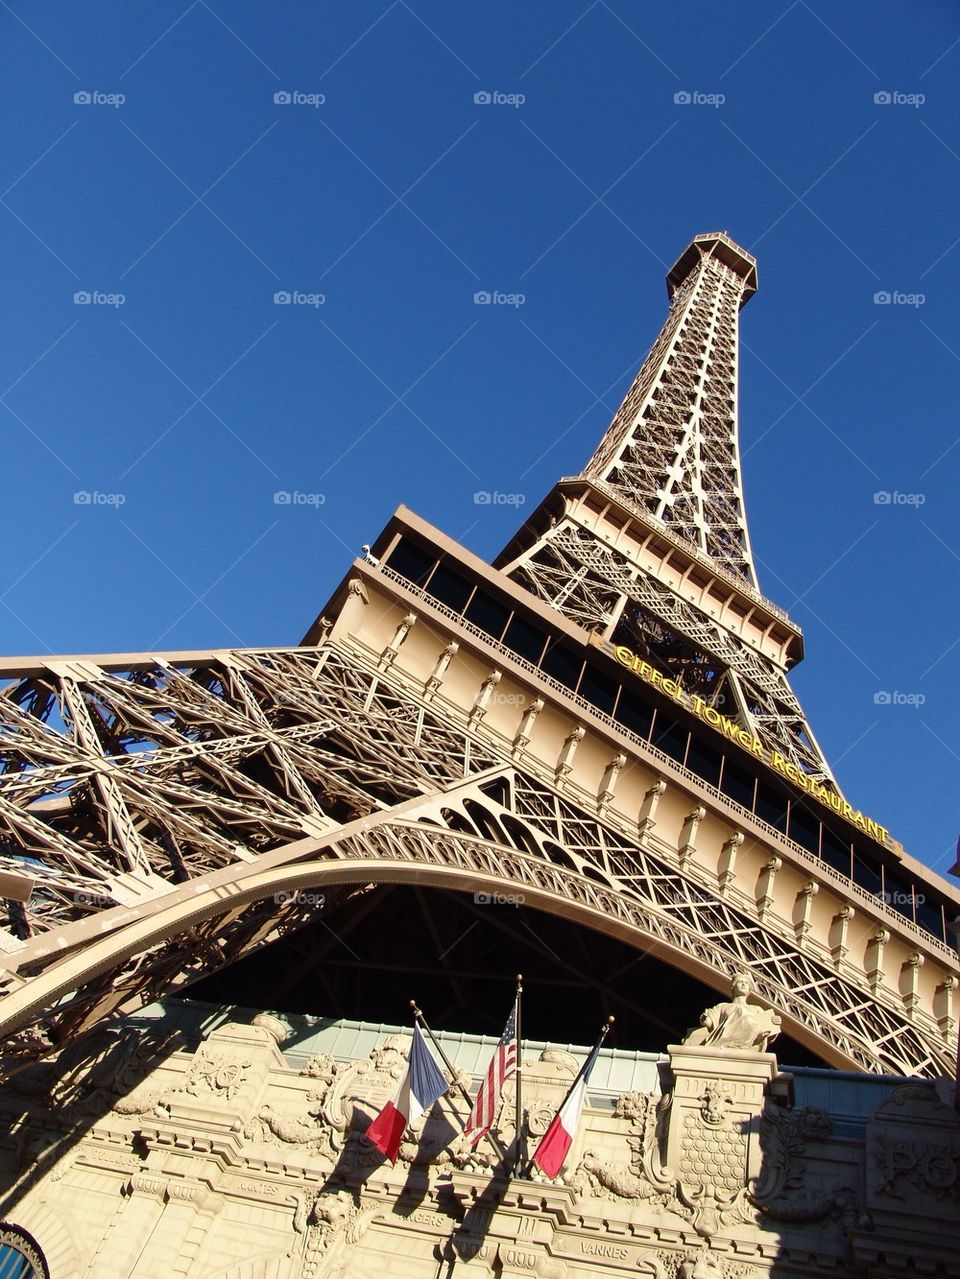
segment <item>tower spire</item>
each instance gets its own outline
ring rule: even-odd
[[[723,231],[697,235],[667,274],[670,311],[660,334],[592,458],[578,476],[560,481],[494,563],[554,608],[586,627],[597,639],[631,651],[747,731],[786,764],[837,790],[835,780],[785,675],[804,655],[801,628],[758,590],[744,508],[737,431],[738,315],[757,286],[756,260]]]
[[[581,474],[611,489],[628,507],[651,514],[669,529],[756,587],[745,514],[738,449],[737,410],[738,312],[757,288],[756,260],[723,232],[697,235],[666,276],[671,308],[662,330],[599,445]]]

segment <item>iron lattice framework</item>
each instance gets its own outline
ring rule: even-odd
[[[738,312],[756,289],[756,262],[724,234],[698,236],[667,277],[672,306],[667,321],[598,448],[582,474],[613,489],[624,502],[661,520],[666,528],[720,562],[754,587],[756,583],[745,514],[738,450],[737,416]]]
[[[756,289],[756,261],[723,233],[698,235],[667,276],[672,303],[666,323],[577,485],[559,486],[560,504],[548,502],[549,524],[533,542],[518,537],[496,561],[512,578],[567,615],[635,649],[672,673],[688,691],[702,696],[810,776],[838,788],[787,678],[785,661],[766,656],[679,587],[709,572],[744,613],[761,604],[774,615],[786,616],[758,593],[745,514],[738,448],[737,391],[739,310]],[[678,570],[645,561],[643,554],[651,540],[665,542]],[[641,534],[625,552],[609,545],[627,518]],[[582,493],[592,509],[606,507],[600,522],[586,521]]]
[[[5,661],[0,699],[0,1036],[6,1039],[5,1070],[14,1069],[101,1022],[184,987],[383,884],[419,884],[457,892],[522,888],[531,906],[609,933],[718,987],[735,966],[751,970],[759,996],[781,1013],[786,1029],[840,1066],[928,1075],[949,1072],[956,976],[948,948],[860,895],[873,929],[859,953],[845,941],[854,910],[838,896],[840,942],[811,944],[814,870],[835,896],[845,885],[761,823],[745,845],[751,819],[651,745],[599,717],[537,669],[373,557],[355,564],[312,642],[294,648]],[[504,595],[547,613],[528,591],[565,616],[654,658],[693,691],[732,696],[743,723],[819,777],[830,776],[785,680],[786,667],[799,656],[799,631],[755,587],[740,491],[735,425],[736,311],[755,281],[753,262],[723,236],[699,237],[671,274],[674,304],[668,324],[584,477],[561,483],[541,509],[543,533],[527,528],[503,557],[510,574],[483,569]],[[772,910],[771,885],[782,858],[803,871],[799,917]],[[695,832],[711,805],[727,831],[722,875],[697,853]],[[899,989],[882,984],[882,949],[897,929],[906,975]],[[739,847],[758,850],[761,888],[737,887],[733,864]],[[631,769],[648,786],[639,821],[615,797]],[[652,820],[652,805],[662,793],[675,797],[676,830]],[[493,690],[509,668],[519,690],[493,703]],[[937,973],[922,991],[918,976],[925,959]],[[592,781],[590,758],[609,761]]]
[[[131,1011],[247,954],[379,882],[412,882],[471,889],[522,885],[530,902],[580,921],[720,973],[740,964],[755,974],[758,992],[813,1041],[831,1045],[838,1059],[863,1068],[939,1074],[949,1059],[941,1039],[869,994],[865,981],[832,969],[766,924],[699,883],[679,862],[676,851],[649,832],[641,839],[572,801],[552,780],[518,767],[510,752],[432,710],[399,682],[332,644],[316,649],[220,652],[189,663],[142,658],[117,672],[87,662],[57,663],[8,685],[1,703],[5,728],[2,873],[20,878],[28,867],[35,881],[28,903],[8,901],[2,940],[7,964],[0,1033],[14,1034],[8,1068],[118,1012]],[[302,889],[322,886],[323,899]]]

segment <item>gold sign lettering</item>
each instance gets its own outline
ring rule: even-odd
[[[766,749],[761,741],[733,720],[723,715],[697,694],[687,694],[677,682],[634,654],[627,646],[619,645],[614,648],[615,660],[634,674],[685,707],[729,741],[733,742],[768,764],[797,787],[880,843],[888,844],[890,832],[881,824],[853,807],[833,791],[799,769],[779,751]]]

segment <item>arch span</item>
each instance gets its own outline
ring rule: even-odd
[[[473,893],[522,892],[529,906],[616,937],[638,950],[655,950],[659,958],[725,993],[728,972],[738,966],[751,971],[759,998],[780,1013],[786,1033],[840,1068],[934,1075],[944,1071],[914,1027],[899,1025],[890,1009],[866,1005],[861,994],[842,977],[765,930],[741,912],[655,865],[634,876],[630,887],[597,880],[529,852],[425,822],[390,817],[357,822],[355,832],[331,840],[299,841],[315,847],[294,863],[269,866],[253,864],[231,880],[158,900],[152,912],[69,954],[6,996],[0,1007],[0,1034],[15,1033],[50,1008],[69,1013],[72,1006],[92,1005],[85,1026],[135,1000],[158,997],[148,980],[138,989],[139,962],[146,953],[177,938],[187,950],[194,930],[228,919],[247,905],[282,895],[300,897],[347,884],[408,884]]]

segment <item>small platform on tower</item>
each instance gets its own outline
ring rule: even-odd
[[[756,292],[758,285],[756,259],[738,244],[724,231],[698,234],[677,260],[666,276],[668,297],[672,299],[677,289],[705,255],[712,255],[744,279],[745,283],[741,306]]]

